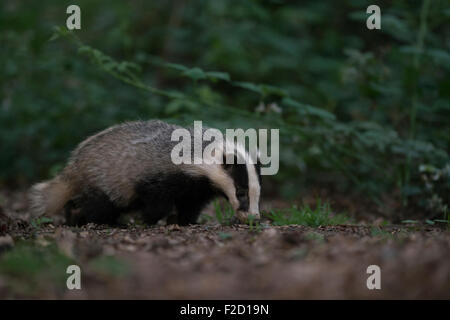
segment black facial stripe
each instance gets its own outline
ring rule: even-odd
[[[239,207],[238,210],[243,211],[245,212],[249,210],[249,199],[247,195],[245,198],[238,198],[239,203]]]
[[[248,211],[249,207],[249,197],[248,188],[246,189],[244,189],[237,187],[236,192],[236,196],[239,202],[239,206],[238,210],[244,211]]]
[[[255,168],[258,178],[259,183],[261,186],[261,164],[258,159],[256,163],[254,164]]]
[[[227,165],[225,163],[224,168],[232,178],[235,185],[236,191],[236,196],[239,202],[239,206],[238,210],[248,211],[249,207],[249,196],[248,191],[249,185],[247,168],[246,164],[236,164],[236,161],[235,164]]]
[[[225,165],[224,167],[225,169],[231,177],[232,178],[237,190],[239,189],[248,190],[248,176],[247,169],[245,164],[234,164],[230,165]]]
[[[232,173],[232,177],[235,182],[235,184],[239,187],[246,189],[248,189],[248,175],[247,168],[245,164],[235,164],[233,168]]]

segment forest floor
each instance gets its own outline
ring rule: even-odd
[[[424,225],[398,225],[378,226],[358,223],[341,225],[312,227],[297,225],[275,226],[266,221],[257,226],[236,224],[226,226],[211,222],[183,227],[177,225],[137,226],[114,228],[89,224],[82,227],[70,227],[47,221],[28,223],[0,212],[0,299],[16,298],[59,299],[314,299],[381,299],[450,298],[450,233],[447,228]],[[74,264],[81,268],[81,290],[67,290],[67,266]],[[372,264],[381,268],[381,289],[369,290],[366,285],[369,275],[367,269]]]

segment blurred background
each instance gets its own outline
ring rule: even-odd
[[[75,1],[81,7],[81,29],[75,32],[82,43],[63,37],[52,36],[55,25],[66,29],[66,9],[73,1],[32,1],[2,0],[0,6],[0,188],[10,190],[25,188],[36,181],[54,176],[62,167],[73,148],[87,136],[121,121],[157,118],[184,125],[192,125],[193,120],[201,120],[209,126],[221,128],[280,128],[280,172],[264,180],[265,197],[287,202],[299,201],[309,196],[332,197],[339,207],[352,211],[369,211],[393,219],[418,214],[433,218],[448,218],[450,186],[450,162],[448,156],[450,141],[450,7],[447,0],[376,1],[381,9],[381,30],[368,30],[366,9],[373,1],[352,0],[340,1],[254,1],[232,0],[196,1]]]

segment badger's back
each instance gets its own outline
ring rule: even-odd
[[[136,186],[142,179],[163,173],[168,174],[175,173],[181,169],[174,165],[170,158],[171,150],[174,144],[171,140],[172,131],[180,127],[156,120],[148,121],[129,122],[109,128],[85,140],[74,150],[68,163],[62,174],[65,179],[73,184],[78,193],[82,192],[89,188],[97,189],[109,196],[110,200],[119,205],[127,205],[134,195]]]

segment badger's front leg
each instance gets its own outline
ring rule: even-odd
[[[144,206],[142,210],[143,218],[144,222],[149,225],[153,225],[166,216],[168,216],[171,212],[173,208],[172,205],[163,202],[157,201],[155,202],[147,202]]]
[[[191,224],[196,224],[201,211],[204,205],[203,204],[193,203],[184,203],[180,202],[176,204],[177,217],[176,222],[177,223],[184,226]]]

